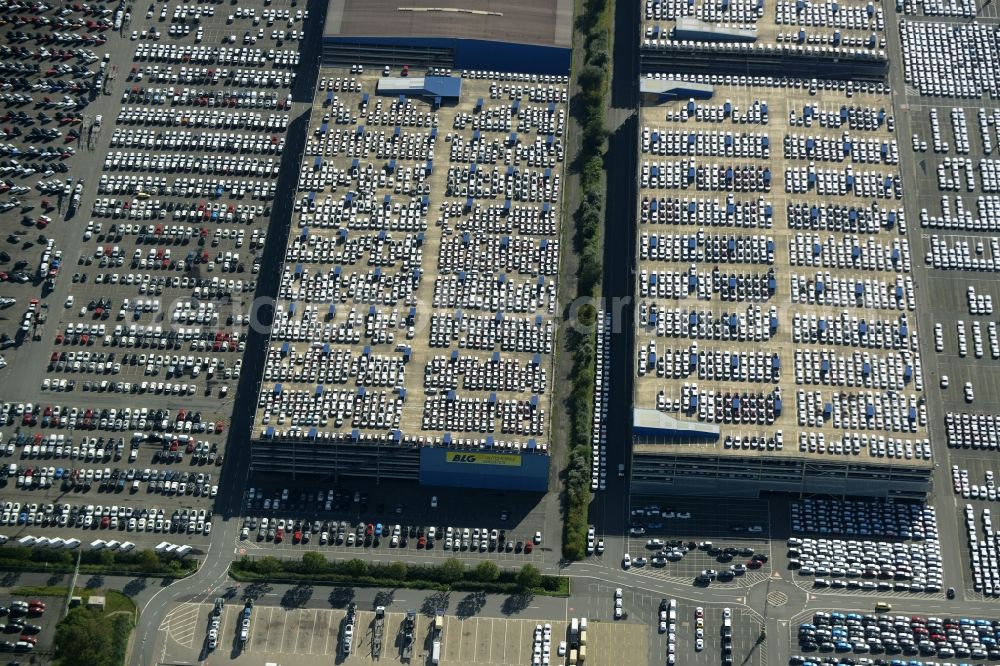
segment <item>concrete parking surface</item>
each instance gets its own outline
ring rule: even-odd
[[[296,663],[310,664],[372,661],[374,610],[358,610],[354,647],[349,657],[341,655],[341,625],[347,611],[340,609],[286,608],[258,605],[253,608],[250,640],[240,649],[238,637],[242,603],[227,603],[222,616],[219,645],[213,654],[208,653],[206,639],[212,603],[180,603],[170,609],[161,631],[163,663],[189,663],[206,659],[212,661],[219,658],[238,664],[260,664],[262,659],[283,664]],[[553,632],[553,663],[561,663],[554,654],[559,641],[567,639],[568,620],[559,620],[445,615],[441,664],[474,664],[517,665],[530,663],[533,633],[537,624],[551,623]],[[650,625],[591,619],[588,632],[588,661],[595,664],[644,663],[650,650]],[[390,610],[386,614],[382,652],[378,663],[401,664],[400,628],[406,612]],[[411,663],[427,663],[431,651],[433,618],[418,612],[415,648]],[[475,609],[459,607],[464,614]]]

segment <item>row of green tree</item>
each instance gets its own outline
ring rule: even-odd
[[[192,558],[179,558],[165,553],[159,554],[152,550],[134,550],[127,552],[118,552],[107,549],[86,550],[81,553],[81,572],[93,574],[111,574],[115,573],[171,576],[174,577],[186,575],[196,569],[197,562]],[[77,551],[63,549],[12,547],[6,546],[0,549],[0,570],[23,570],[57,572],[71,572],[75,566]]]
[[[450,558],[439,565],[410,565],[398,561],[386,564],[368,562],[360,559],[341,561],[329,561],[322,553],[310,551],[303,554],[301,560],[281,559],[270,556],[253,559],[245,557],[233,562],[231,572],[234,578],[241,580],[324,582],[338,582],[387,587],[408,587],[426,589],[482,591],[500,593],[527,592],[546,594],[568,593],[568,580],[558,576],[543,575],[534,565],[526,564],[518,570],[503,570],[490,560],[482,561],[470,568],[458,559]]]
[[[602,223],[604,219],[604,164],[606,138],[605,113],[610,69],[609,42],[612,3],[608,0],[586,0],[579,22],[584,35],[585,61],[576,78],[582,134],[581,151],[579,156],[581,201],[575,215],[576,223],[574,245],[580,257],[577,286],[579,299],[599,298],[603,273],[602,248]],[[577,317],[580,326],[572,327],[567,342],[573,356],[569,409],[570,415],[569,454],[566,473],[565,518],[563,541],[563,556],[576,561],[585,555],[591,478],[591,424],[594,396],[596,332],[594,328],[596,309],[588,304],[578,308]]]

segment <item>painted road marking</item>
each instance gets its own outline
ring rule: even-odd
[[[195,631],[195,627],[199,613],[200,605],[191,603],[185,603],[170,611],[164,618],[164,623],[168,636],[177,643],[188,648],[192,648]]]

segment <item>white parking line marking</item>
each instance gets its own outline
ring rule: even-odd
[[[310,632],[310,636],[308,654],[313,654],[313,642],[315,638],[317,621],[318,619],[318,611],[311,611],[313,615],[313,624],[312,629]]]
[[[273,615],[276,609],[272,606],[269,610],[269,614],[267,624],[265,628],[264,638],[264,652],[269,652],[268,648],[270,647],[270,637],[272,629]]]
[[[488,655],[488,659],[489,663],[492,663],[492,651],[493,639],[492,641],[493,635],[494,621],[491,617],[490,622],[491,622],[490,633],[490,639],[488,644],[489,648]]]
[[[287,629],[287,625],[289,613],[285,610],[283,613],[284,616],[282,629],[281,633],[281,637],[280,652],[285,653],[284,642]]]
[[[217,642],[221,648],[221,646],[223,641],[226,634],[226,630],[228,623],[228,613],[222,613],[222,616],[220,625],[219,636]]]
[[[478,628],[480,623],[477,620],[475,623],[474,644],[473,642],[474,651],[474,655],[478,661],[479,654],[478,656]]]
[[[299,621],[298,630],[296,634],[295,653],[299,654],[298,649],[302,631],[305,623],[311,615],[312,616],[313,622],[311,630],[315,628],[315,618],[314,611],[310,610],[303,610],[298,611],[299,615],[298,620]],[[301,654],[311,654],[310,650],[305,652]]]

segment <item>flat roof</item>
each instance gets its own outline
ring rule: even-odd
[[[802,13],[793,11],[797,3],[786,1],[777,2],[778,8],[760,3],[733,3],[730,10],[702,13],[707,7],[697,7],[693,4],[647,3],[643,9],[640,43],[646,48],[662,47],[666,43],[689,40],[703,41],[705,46],[712,42],[721,41],[714,37],[753,36],[757,45],[778,45],[805,48],[861,49],[885,55],[884,37],[885,13],[879,2],[872,5],[870,14],[868,2],[841,3],[839,12],[829,17],[824,13],[828,5],[821,3],[808,3]],[[674,27],[681,31],[681,36],[673,36]],[[874,44],[868,43],[873,33],[877,36]]]
[[[375,68],[349,78],[344,68],[321,68],[299,179],[253,431],[253,438],[385,445],[491,448],[496,452],[548,452],[554,343],[558,325],[557,288],[560,241],[558,236],[568,87],[527,82],[523,76],[496,74],[490,78],[443,78],[460,96],[455,103],[437,108],[427,96],[375,94],[385,85],[406,87],[410,79],[387,79]]]
[[[359,37],[475,39],[571,48],[573,5],[572,0],[544,0],[540,2],[524,0],[419,0],[412,2],[388,2],[384,0],[330,0],[323,36]]]
[[[395,94],[439,97],[452,99],[460,97],[461,91],[461,79],[457,77],[440,76],[410,77],[383,77],[377,82],[377,93],[391,95]]]
[[[816,186],[785,188],[813,162],[823,172],[873,172],[872,181],[899,173],[895,134],[887,129],[893,103],[890,95],[823,89],[812,95],[802,87],[715,85],[712,99],[691,102],[686,98],[641,107],[636,278],[639,313],[635,335],[636,350],[656,359],[656,368],[634,369],[634,453],[786,459],[929,468],[931,459],[871,455],[866,444],[856,453],[832,453],[842,438],[922,443],[929,438],[925,423],[893,431],[889,403],[896,397],[921,404],[925,379],[915,332],[917,309],[889,298],[826,300],[810,296],[824,280],[839,284],[870,280],[868,291],[895,294],[894,284],[909,277],[910,245],[900,226],[885,221],[902,218],[902,201],[889,193],[863,197],[859,189],[821,193]],[[782,405],[771,422],[724,420],[716,409],[703,415],[701,408],[722,400],[737,411],[736,401],[779,392]],[[838,343],[832,331],[855,332],[861,327],[899,335],[900,343],[855,345]],[[774,256],[743,254],[709,256],[711,243],[756,244],[770,243]],[[726,169],[745,174],[768,168],[774,182],[768,187],[749,179],[739,187],[726,180]],[[726,446],[725,439],[773,439],[782,432],[782,449]],[[870,163],[843,153],[845,135],[874,154]],[[887,416],[884,429],[851,415],[869,408]],[[666,73],[645,85],[690,85],[683,76]],[[691,424],[720,429],[718,442],[694,435]],[[726,336],[687,332],[692,316],[701,325],[727,332]],[[833,210],[854,209],[853,224],[835,222]],[[830,406],[831,414],[807,424],[810,410]],[[810,326],[832,334],[811,341]],[[851,115],[872,119],[852,126]],[[778,327],[765,333],[772,315]],[[897,264],[890,260],[894,247],[899,251]],[[743,340],[728,330],[746,330]],[[648,412],[671,418],[656,420]]]
[[[640,92],[644,94],[671,95],[689,97],[694,93],[710,97],[715,93],[712,85],[673,79],[656,79],[643,76],[640,80]]]
[[[704,439],[715,439],[719,437],[721,431],[719,425],[698,422],[697,420],[679,419],[654,409],[633,409],[633,429],[636,433],[643,431],[655,437],[659,433],[675,435],[679,438],[686,437]]]
[[[675,39],[699,39],[705,41],[757,41],[757,31],[755,27],[732,27],[700,20],[690,16],[681,16],[676,19],[675,30]]]

